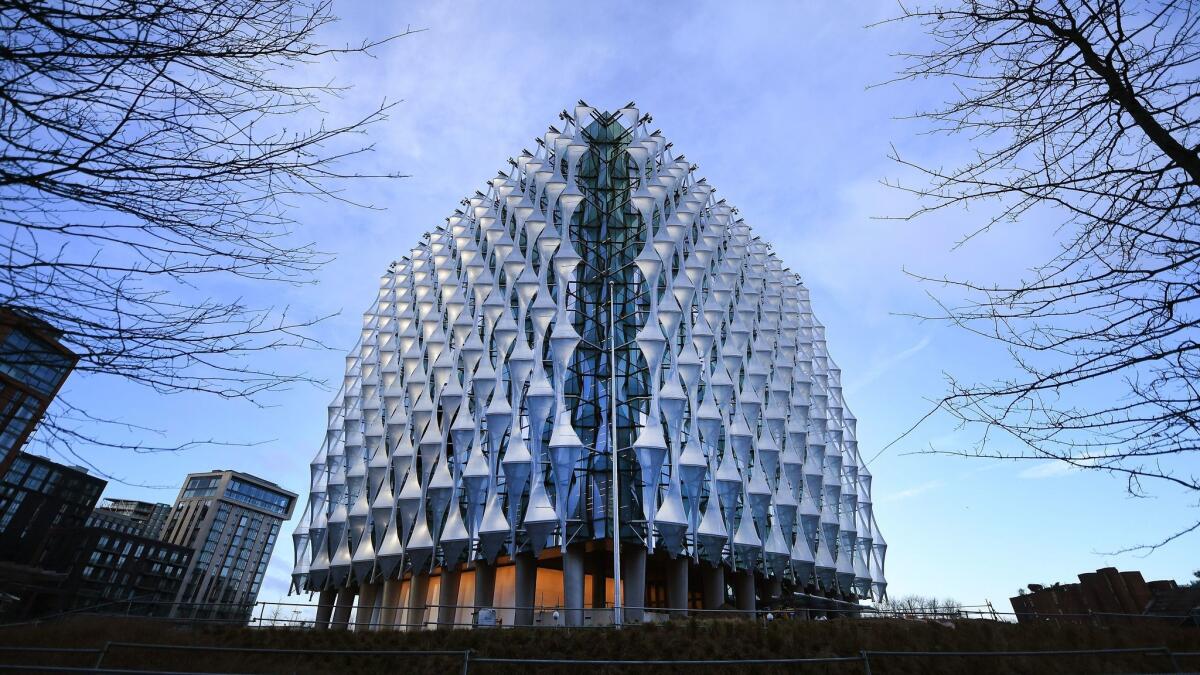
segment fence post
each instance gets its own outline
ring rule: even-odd
[[[864,671],[865,675],[870,675],[872,674],[869,658],[869,652],[866,650],[860,650],[860,655],[862,659],[863,663]]]
[[[111,645],[111,641],[106,641],[99,653],[92,669],[99,669],[102,665],[103,661],[105,658],[109,650]]]
[[[1161,649],[1169,661],[1173,673],[1180,673],[1184,672],[1180,667],[1174,654],[1168,646]]]
[[[461,671],[461,675],[468,675],[470,666],[471,651],[472,650],[468,649],[463,652],[463,661]]]

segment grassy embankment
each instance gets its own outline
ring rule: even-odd
[[[35,645],[59,647],[101,647],[106,641],[313,649],[471,650],[475,656],[531,658],[686,659],[851,656],[862,650],[941,651],[1082,649],[1166,646],[1177,651],[1200,651],[1200,630],[1142,623],[1110,627],[1071,625],[1022,625],[966,620],[952,624],[890,620],[774,622],[766,625],[729,620],[688,620],[626,629],[523,629],[364,633],[210,626],[198,627],[135,619],[79,617],[47,625],[0,628],[0,645]],[[180,652],[116,648],[104,658],[106,668],[136,667],[186,671],[254,673],[459,673],[461,657],[330,655],[255,655],[224,652]],[[1081,657],[872,657],[872,675],[908,673],[1006,673],[1171,672],[1171,664],[1163,657],[1106,655]],[[667,667],[653,672],[704,673],[862,673],[862,663],[828,665],[727,667]],[[650,672],[650,668],[472,664],[471,673],[576,673]],[[24,655],[0,650],[0,664],[91,665],[95,656],[79,654]],[[1178,659],[1184,671],[1200,671],[1200,658]]]

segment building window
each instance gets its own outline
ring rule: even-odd
[[[213,477],[195,477],[189,480],[182,495],[182,499],[188,499],[200,497],[205,497],[213,495],[219,482],[219,477],[211,476]]]
[[[43,394],[48,395],[54,391],[70,369],[72,361],[47,343],[18,329],[13,329],[0,344],[0,372],[35,389]]]
[[[0,435],[0,453],[9,453],[15,446],[17,439],[21,437],[32,423],[35,408],[38,404],[34,398],[26,397],[15,414]],[[9,473],[9,480],[15,483],[15,477],[24,472],[24,467],[18,467],[14,466]]]
[[[23,484],[27,488],[36,492],[41,490],[44,480],[49,473],[49,469],[43,465],[35,465],[26,477]]]
[[[229,482],[225,492],[227,498],[282,516],[286,516],[292,500],[290,497],[257,485],[234,478]]]
[[[5,482],[13,483],[17,483],[20,476],[24,474],[29,467],[30,463],[28,459],[23,457],[19,457],[13,462]]]

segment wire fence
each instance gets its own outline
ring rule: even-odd
[[[1164,646],[1100,649],[1056,650],[914,651],[861,650],[855,655],[784,658],[668,659],[529,658],[487,656],[474,650],[296,649],[207,645],[181,645],[127,642],[108,642],[98,648],[35,647],[22,645],[0,646],[0,672],[127,673],[170,675],[203,675],[207,670],[160,670],[127,666],[112,667],[105,664],[118,656],[124,661],[154,653],[259,655],[273,657],[344,657],[386,659],[400,668],[413,665],[408,659],[438,659],[450,668],[444,672],[486,672],[489,666],[509,665],[530,666],[596,666],[615,669],[655,667],[668,667],[741,669],[756,666],[786,666],[790,669],[807,666],[842,664],[871,675],[872,668],[894,660],[995,659],[1015,658],[1058,659],[1133,657],[1139,665],[1160,672],[1183,673],[1185,663],[1200,665],[1200,651],[1174,651]],[[63,665],[37,662],[36,658],[20,663],[10,663],[12,655],[36,656],[79,657],[79,663]],[[320,672],[321,665],[310,663],[317,671],[301,670],[296,672]],[[280,662],[272,660],[271,672],[278,668]],[[240,675],[229,671],[218,671],[227,675]],[[264,671],[246,671],[245,675]]]

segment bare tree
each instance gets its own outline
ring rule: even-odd
[[[939,599],[934,596],[924,596],[917,594],[911,594],[891,601],[879,604],[876,608],[881,613],[902,618],[933,619],[947,619],[960,618],[962,614],[962,604],[951,598]]]
[[[0,300],[62,329],[66,344],[81,356],[77,372],[121,378],[165,393],[196,391],[231,398],[248,398],[308,379],[305,375],[260,368],[248,356],[274,348],[318,346],[303,331],[319,318],[246,302],[229,292],[230,280],[307,284],[326,256],[293,238],[293,206],[304,197],[341,201],[341,181],[366,175],[340,168],[371,148],[359,135],[384,118],[391,105],[386,103],[334,126],[318,121],[322,104],[342,91],[328,82],[312,82],[308,66],[346,55],[363,54],[396,36],[339,47],[321,45],[320,32],[335,20],[328,0],[91,0],[0,0]],[[96,418],[65,400],[44,423],[41,440],[65,446],[81,441],[146,450],[156,449],[137,440],[107,440],[95,434]]]
[[[967,139],[975,151],[970,162],[951,168],[917,166],[896,155],[895,159],[925,176],[917,185],[899,185],[922,199],[922,208],[908,217],[977,203],[996,212],[968,237],[1037,212],[1058,218],[1061,249],[1019,283],[1007,285],[962,280],[926,279],[955,288],[966,301],[942,301],[939,318],[1006,345],[1017,368],[1011,379],[981,384],[952,381],[939,407],[962,421],[1009,433],[1018,442],[984,443],[959,455],[1058,460],[1079,468],[1120,474],[1132,495],[1146,495],[1157,484],[1200,493],[1197,474],[1200,398],[1200,232],[1196,200],[1200,197],[1200,7],[1187,1],[1055,0],[973,0],[905,10],[895,21],[919,23],[932,39],[931,50],[908,54],[899,81],[939,78],[952,82],[956,96],[941,106],[918,114],[934,132]],[[1152,549],[1200,527],[1196,521],[1158,543],[1135,548]]]

